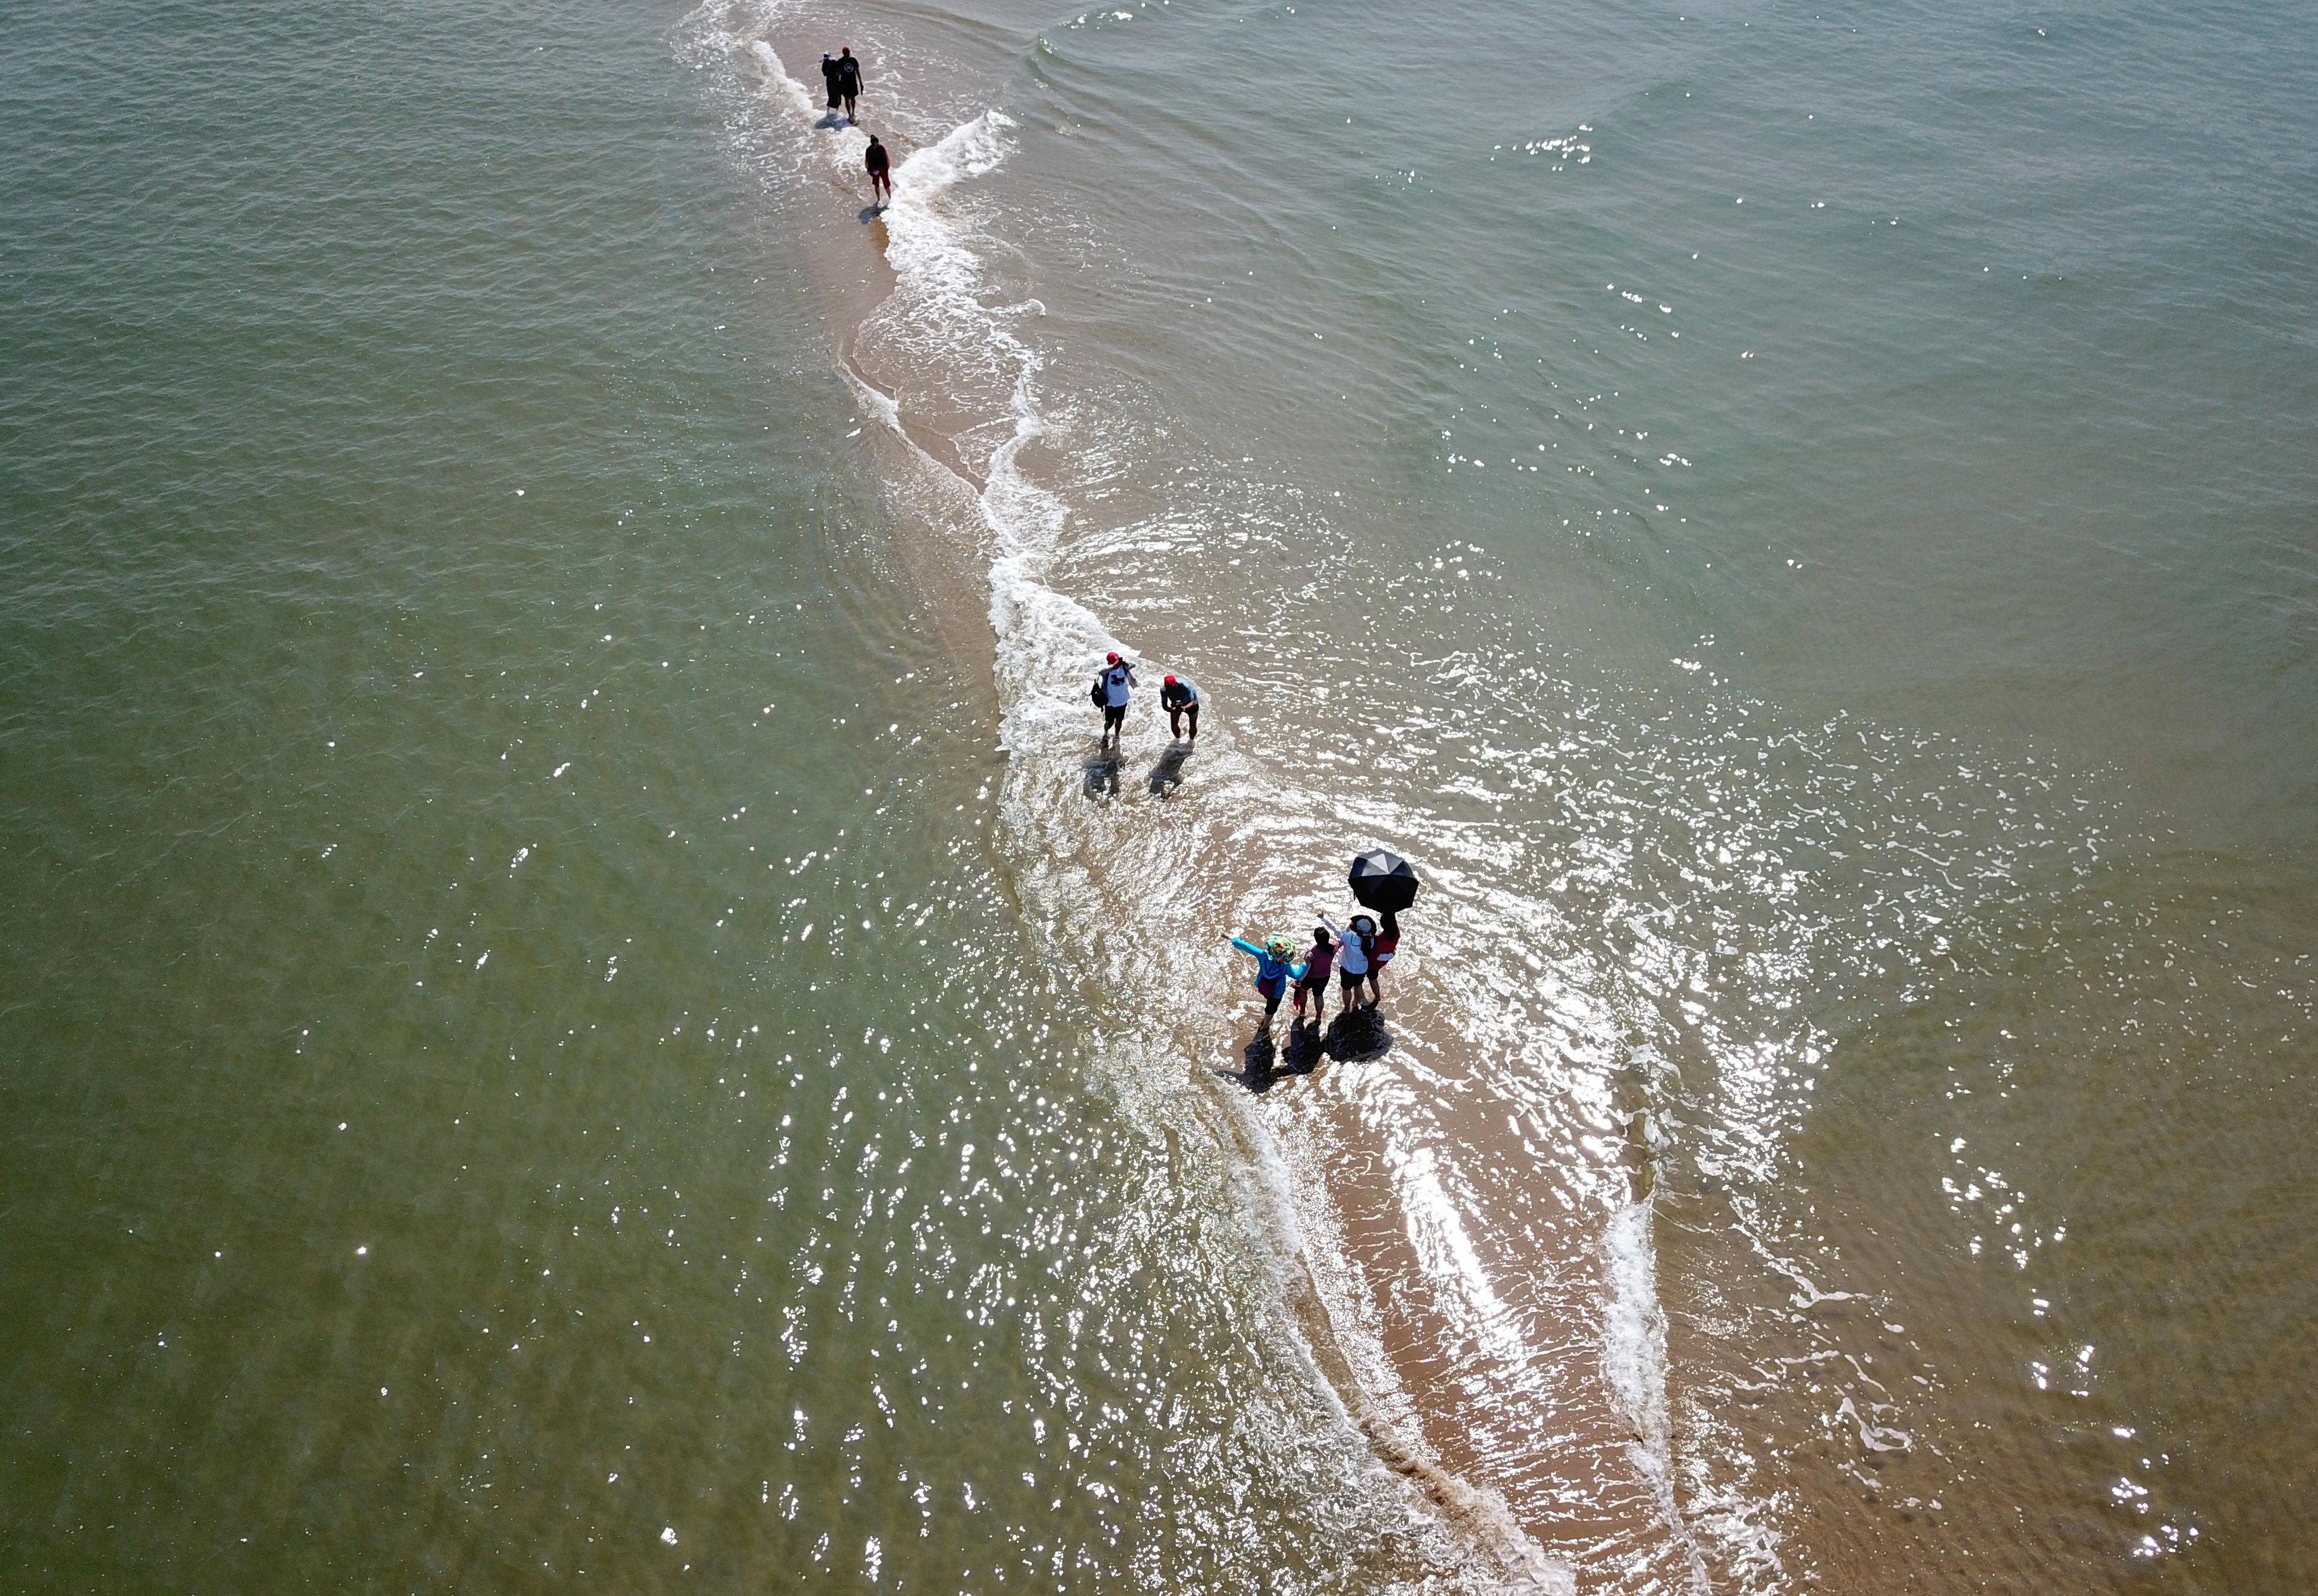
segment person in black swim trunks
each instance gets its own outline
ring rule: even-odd
[[[887,202],[891,202],[892,193],[889,173],[889,154],[875,134],[871,134],[865,153],[865,165],[873,185],[873,202],[881,190]]]

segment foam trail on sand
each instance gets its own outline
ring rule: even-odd
[[[1675,1496],[1670,1424],[1667,1403],[1666,1317],[1657,1292],[1655,1255],[1650,1238],[1655,1198],[1646,1194],[1613,1215],[1603,1242],[1610,1293],[1602,1330],[1604,1373],[1634,1432],[1630,1453],[1637,1470],[1649,1481],[1659,1500],[1661,1513],[1687,1552],[1691,1588],[1701,1596],[1710,1589],[1705,1561],[1685,1526]]]

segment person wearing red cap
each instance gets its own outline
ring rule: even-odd
[[[1104,711],[1104,718],[1101,745],[1106,749],[1113,746],[1114,739],[1123,739],[1123,726],[1132,690],[1137,685],[1133,665],[1115,651],[1107,654],[1106,666],[1098,673],[1092,690],[1094,700]]]
[[[1164,677],[1160,695],[1161,706],[1168,713],[1172,738],[1184,741],[1183,722],[1188,716],[1189,740],[1196,741],[1199,710],[1199,695],[1195,685],[1171,674]]]

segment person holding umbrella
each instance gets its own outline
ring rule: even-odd
[[[1380,1002],[1379,977],[1383,968],[1390,963],[1397,950],[1399,936],[1397,914],[1390,909],[1380,912],[1380,926],[1371,939],[1370,966],[1367,981],[1370,996],[1370,1007],[1374,1008]]]
[[[1380,931],[1370,922],[1370,938],[1365,948],[1363,978],[1370,994],[1370,1007],[1374,1008],[1380,1000],[1379,972],[1395,956],[1400,934],[1397,913],[1411,906],[1422,883],[1406,860],[1387,849],[1374,849],[1358,856],[1352,863],[1348,883],[1356,899],[1366,907],[1377,910],[1383,921]],[[1363,916],[1352,921],[1355,928],[1361,927]]]

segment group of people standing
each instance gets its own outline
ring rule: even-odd
[[[1380,998],[1379,973],[1397,954],[1400,933],[1396,911],[1384,910],[1379,919],[1360,912],[1343,927],[1324,914],[1300,959],[1293,939],[1283,932],[1259,944],[1234,935],[1227,938],[1235,947],[1256,959],[1254,986],[1265,1002],[1263,1027],[1268,1032],[1282,1000],[1292,991],[1296,1027],[1304,1026],[1308,1000],[1311,1024],[1317,1027],[1325,1017],[1331,973],[1336,976],[1341,994],[1341,1013],[1376,1009]],[[1116,749],[1123,739],[1126,716],[1137,683],[1135,663],[1110,650],[1093,681],[1089,696],[1103,715],[1101,747],[1106,754]],[[1200,703],[1197,686],[1172,673],[1164,677],[1159,698],[1169,717],[1171,736],[1180,742],[1196,742]]]
[[[832,112],[841,109],[848,125],[856,121],[856,103],[863,86],[861,64],[847,46],[837,56],[822,55],[822,68],[827,91],[827,109]],[[891,202],[890,154],[875,134],[869,134],[864,154],[865,166],[871,182],[873,201],[881,193],[887,202]]]
[[[1330,974],[1335,973],[1341,991],[1340,1010],[1348,1015],[1357,1008],[1374,1009],[1380,1000],[1380,973],[1396,955],[1400,935],[1396,912],[1385,910],[1379,921],[1364,913],[1353,915],[1347,928],[1324,914],[1300,962],[1291,938],[1277,933],[1260,945],[1236,936],[1228,937],[1233,946],[1256,959],[1254,987],[1265,1001],[1263,1028],[1269,1031],[1283,997],[1293,990],[1294,1027],[1305,1026],[1307,998],[1311,1000],[1310,1024],[1317,1027],[1325,1018]]]

